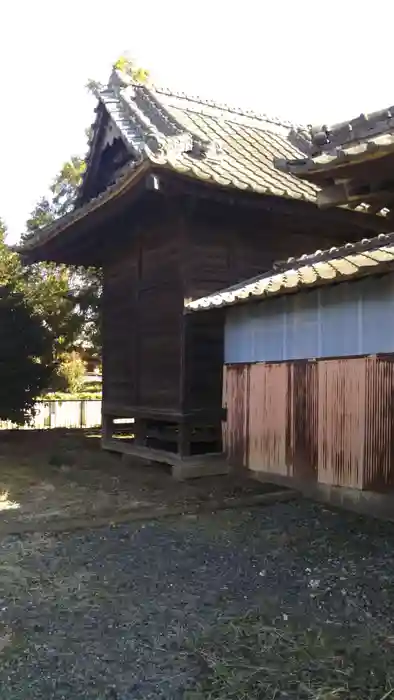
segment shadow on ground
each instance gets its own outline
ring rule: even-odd
[[[89,526],[89,518],[118,516],[143,509],[163,509],[173,507],[190,507],[194,504],[267,492],[276,488],[272,486],[258,484],[245,476],[213,477],[181,483],[174,482],[164,466],[139,462],[123,464],[121,457],[101,450],[98,432],[52,430],[48,431],[1,431],[0,436],[0,528],[15,523],[26,523],[41,530],[44,524],[66,519],[86,518]]]

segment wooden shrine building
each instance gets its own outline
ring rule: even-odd
[[[326,209],[332,207],[345,205],[349,208],[361,208],[373,215],[383,216],[390,220],[393,229],[394,187],[394,106],[368,115],[362,115],[347,122],[340,123],[330,127],[324,126],[311,127],[309,134],[299,130],[295,133],[309,145],[304,151],[306,155],[292,159],[277,158],[275,164],[280,171],[295,175],[301,180],[313,183],[321,189],[317,195],[317,206]]]
[[[223,320],[219,314],[184,314],[184,301],[205,295],[271,268],[275,260],[299,255],[307,249],[325,248],[386,230],[386,219],[341,208],[322,213],[316,205],[317,186],[275,169],[274,158],[294,160],[303,156],[303,137],[287,123],[135,82],[119,70],[114,70],[107,86],[97,90],[98,106],[84,178],[75,209],[48,227],[42,229],[25,244],[23,252],[29,262],[49,260],[61,263],[102,267],[104,281],[102,311],[103,339],[103,447],[171,462],[201,453],[221,452],[223,337]],[[115,419],[135,418],[134,440],[120,440],[115,437]]]

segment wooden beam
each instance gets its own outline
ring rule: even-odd
[[[231,204],[231,217],[234,224],[245,222],[245,216],[250,216],[255,223],[256,230],[267,230],[267,220],[259,217],[264,217],[268,214],[274,217],[285,215],[298,219],[304,216],[311,222],[315,222],[318,228],[322,223],[321,213],[315,202],[290,199],[271,195],[262,196],[255,193],[239,191],[231,192],[227,189],[221,189],[214,185],[183,178],[178,174],[171,173],[165,175],[170,187],[169,193],[179,196],[193,196],[199,203],[198,211],[202,217],[204,209],[207,205],[218,207],[218,213],[224,206],[228,212]],[[330,215],[333,226],[337,223],[346,226],[359,227],[361,231],[361,238],[367,231],[379,233],[385,231],[384,218],[375,216],[364,212],[356,212],[333,206]]]
[[[324,209],[338,206],[363,204],[380,205],[376,210],[377,211],[385,207],[387,201],[392,201],[394,194],[394,181],[386,181],[382,182],[358,182],[360,181],[339,182],[323,189],[317,195],[317,203],[320,208]]]
[[[324,188],[317,193],[317,197],[316,199],[318,207],[322,209],[348,204],[350,202],[349,198],[346,184],[342,182],[342,183],[332,185]]]

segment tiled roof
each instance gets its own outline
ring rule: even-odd
[[[279,172],[274,165],[274,158],[293,159],[302,154],[289,136],[296,132],[292,123],[196,98],[132,81],[124,74],[115,69],[107,86],[95,88],[96,96],[111,117],[132,157],[132,162],[124,168],[121,177],[104,192],[47,227],[40,230],[23,245],[26,250],[34,248],[104,204],[123,190],[137,175],[138,169],[152,166],[155,170],[163,168],[182,173],[190,177],[220,186],[258,193],[315,202],[318,189],[315,185],[301,181],[291,174]],[[94,146],[98,120],[96,120],[91,140],[91,150],[88,154],[85,178],[89,175],[89,164]]]
[[[371,139],[394,130],[394,107],[390,107],[383,110],[368,114],[363,114],[349,121],[335,124],[329,127],[325,126],[319,126],[311,127],[310,131],[311,141],[313,145],[313,150],[317,153],[340,147],[344,147],[355,142],[363,141],[367,139]]]
[[[203,298],[188,302],[184,305],[187,311],[197,311],[223,307],[247,301],[254,301],[291,292],[310,287],[347,280],[363,274],[375,274],[383,270],[390,263],[394,262],[394,233],[380,235],[371,239],[364,239],[354,244],[350,243],[324,251],[319,250],[311,254],[305,254],[299,258],[289,258],[285,263],[278,263],[274,266],[274,270]]]
[[[274,158],[295,159],[302,152],[292,144],[288,137],[294,127],[290,123],[193,97],[168,90],[132,82],[122,73],[115,71],[107,87],[96,92],[97,96],[104,105],[120,132],[124,141],[135,157],[148,159],[155,164],[168,167],[196,178],[223,186],[249,190],[259,193],[314,201],[317,188],[309,183],[303,183],[287,173],[279,173],[273,162]]]
[[[306,145],[304,155],[295,159],[283,158],[277,158],[274,163],[280,171],[290,173],[300,177],[308,178],[308,174],[322,172],[333,166],[340,166],[363,160],[367,157],[379,157],[387,152],[394,151],[394,107],[367,115],[363,114],[354,119],[328,127],[324,126],[310,127],[309,134],[309,145],[303,128],[295,131]]]
[[[360,163],[371,162],[388,155],[394,155],[394,106],[386,109],[329,127],[325,126],[310,127],[309,134],[301,129],[293,131],[292,137],[302,143],[303,156],[295,158],[276,158],[274,162],[279,171],[296,176],[303,182],[312,182],[322,188],[318,191],[316,200],[318,206],[324,207],[340,205],[362,210],[380,216],[387,216],[393,209],[393,185],[383,172],[381,184],[372,179],[370,186],[365,181],[365,175],[357,182],[357,170],[351,167]]]

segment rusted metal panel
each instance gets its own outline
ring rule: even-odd
[[[251,470],[267,472],[288,476],[292,476],[292,460],[289,456],[289,419],[288,412],[289,390],[289,367],[287,363],[267,364],[263,363],[250,366],[249,423],[249,445],[248,466]]]
[[[228,420],[225,430],[226,447],[230,460],[235,464],[246,465],[252,470],[293,477],[305,481],[318,481],[327,485],[381,491],[394,487],[394,355],[379,357],[366,357],[340,358],[328,360],[234,365],[225,367],[225,400],[228,410]]]
[[[226,452],[233,465],[244,465],[253,470],[305,479],[316,480],[317,468],[317,376],[316,362],[305,361],[293,363],[267,363],[227,365],[224,370],[224,403],[227,407],[227,422],[224,426],[224,440]]]
[[[394,485],[394,368],[393,359],[389,357],[381,358],[375,356],[319,362],[319,481],[335,485],[371,490],[386,490]]]
[[[393,358],[383,358],[376,357],[366,359],[366,405],[367,409],[364,454],[363,488],[370,490],[386,490],[394,485],[394,365]]]
[[[366,421],[366,367],[367,358],[345,359],[318,362],[318,409],[319,413],[318,456],[318,480],[322,483],[345,487],[362,488],[363,482],[365,429]]]
[[[291,392],[289,396],[289,414],[291,442],[289,448],[289,454],[293,464],[293,474],[296,479],[317,481],[318,443],[318,374],[316,361],[301,361],[290,363],[290,380]]]
[[[223,406],[227,408],[227,419],[223,427],[223,440],[225,452],[231,464],[238,467],[247,466],[249,433],[248,427],[249,407],[250,375],[250,365],[228,365],[224,367],[223,384]]]

